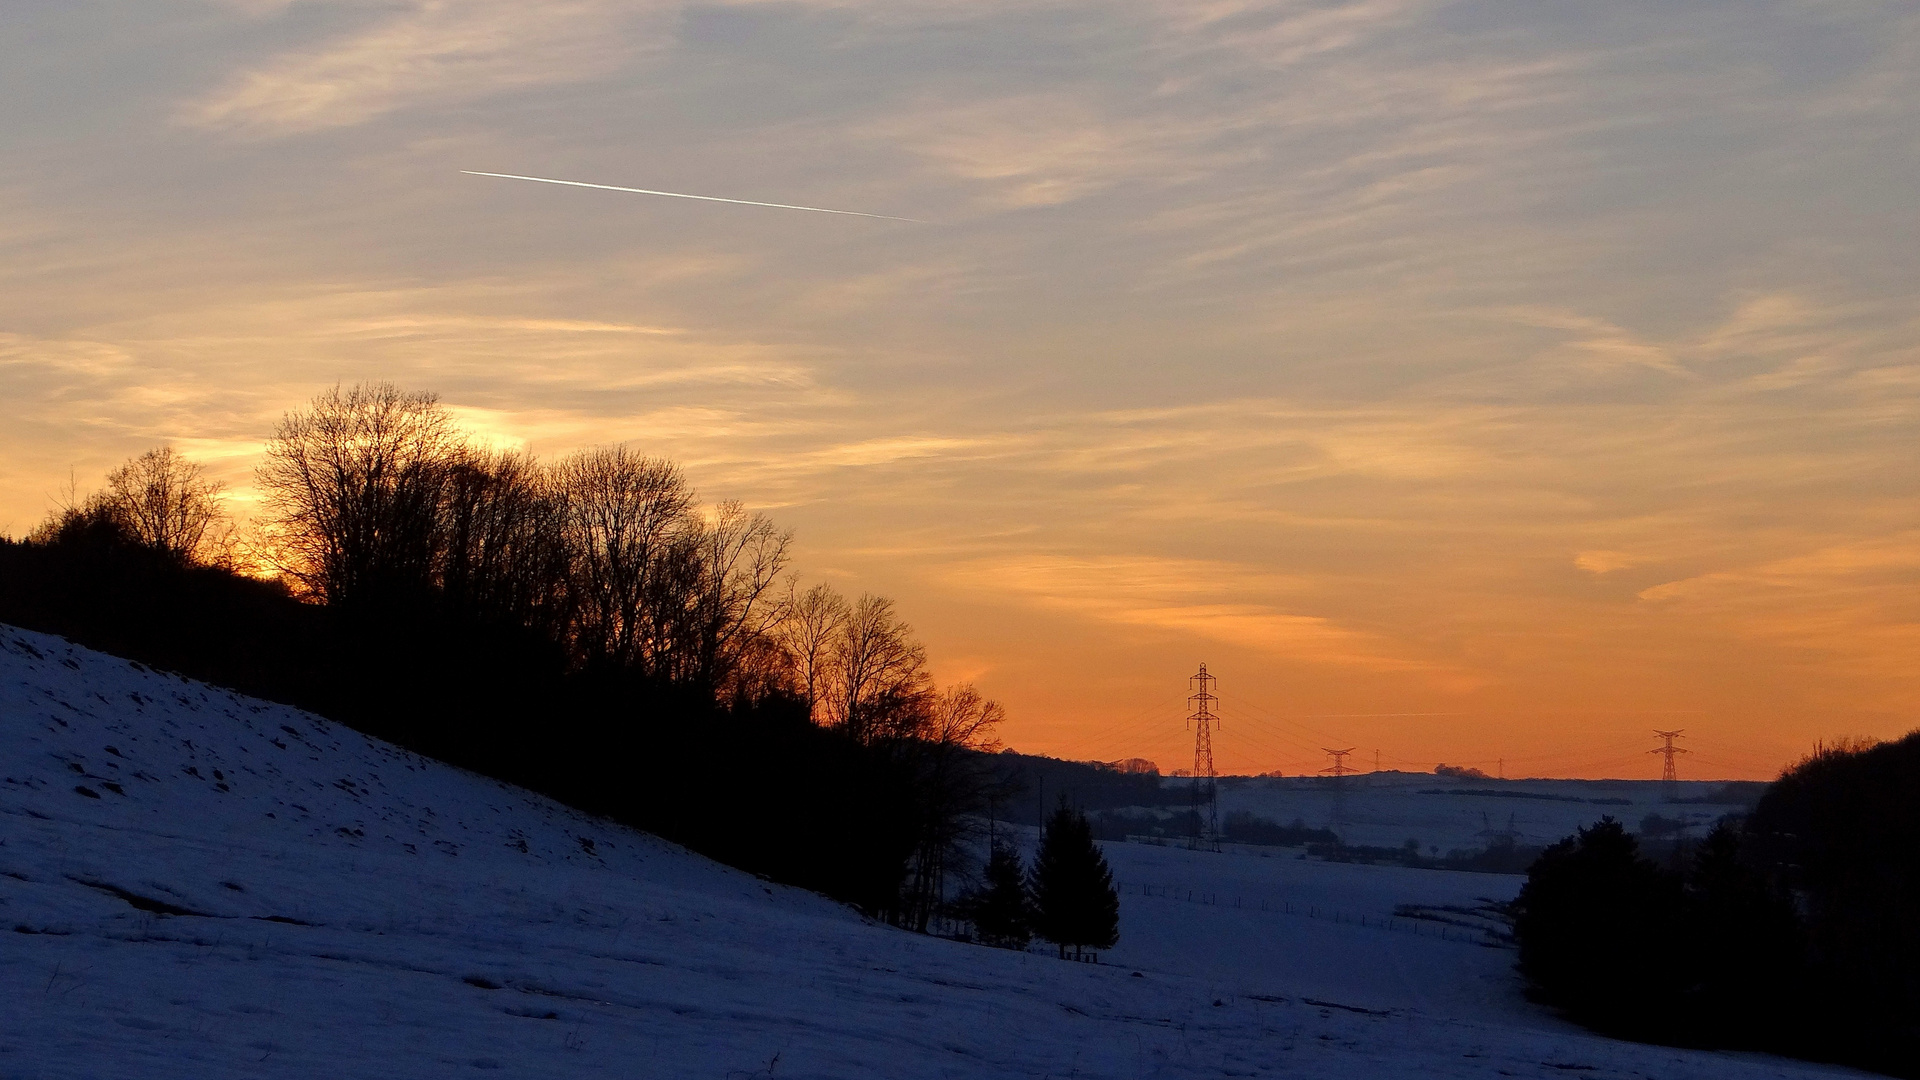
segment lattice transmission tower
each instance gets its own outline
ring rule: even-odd
[[[1331,756],[1332,764],[1319,772],[1332,777],[1332,804],[1329,811],[1328,828],[1338,832],[1344,828],[1345,816],[1346,782],[1344,778],[1356,771],[1347,766],[1346,759],[1356,748],[1335,749],[1322,747]]]
[[[1202,662],[1197,673],[1189,679],[1190,688],[1198,688],[1188,699],[1192,711],[1186,721],[1195,733],[1195,748],[1192,772],[1192,807],[1194,814],[1194,832],[1189,846],[1197,850],[1220,851],[1216,773],[1211,739],[1213,727],[1220,721],[1213,708],[1218,699],[1211,690],[1217,677],[1210,675]]]
[[[1683,736],[1683,729],[1670,731],[1654,730],[1654,734],[1663,740],[1663,745],[1647,752],[1664,756],[1663,772],[1662,779],[1667,799],[1671,800],[1677,796],[1677,775],[1675,759],[1676,755],[1689,753],[1691,751],[1674,746],[1674,740]]]

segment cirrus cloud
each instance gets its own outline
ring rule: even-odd
[[[268,138],[358,124],[412,105],[459,102],[542,85],[582,81],[608,74],[638,50],[630,22],[634,6],[599,0],[557,0],[536,4],[496,0],[416,0],[403,11],[338,38],[289,51],[234,74],[212,92],[184,104],[176,116],[182,124]]]

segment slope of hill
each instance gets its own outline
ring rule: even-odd
[[[323,720],[77,648],[57,638],[0,627],[0,966],[0,1075],[11,1077],[464,1076],[498,1069],[516,1076],[832,1077],[1039,1076],[1630,1076],[1795,1077],[1839,1072],[1790,1062],[1611,1043],[1527,1010],[1500,980],[1506,954],[1471,944],[1345,922],[1175,900],[1175,885],[1234,880],[1247,890],[1313,890],[1358,906],[1456,895],[1460,888],[1368,868],[1258,867],[1162,848],[1120,858],[1120,870],[1167,892],[1124,898],[1126,943],[1101,966],[925,938],[874,925],[814,895],[763,883],[648,836],[591,820],[541,798],[408,754]]]

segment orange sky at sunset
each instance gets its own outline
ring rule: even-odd
[[[277,418],[332,383],[379,379],[437,392],[475,432],[547,456],[615,440],[679,460],[706,499],[738,498],[794,528],[800,576],[894,596],[945,680],[970,679],[1008,707],[1005,743],[1063,757],[1190,762],[1185,680],[1202,661],[1220,678],[1222,771],[1317,771],[1329,745],[1392,769],[1461,762],[1514,775],[1658,777],[1652,728],[1685,728],[1681,775],[1763,779],[1825,737],[1903,734],[1920,721],[1920,199],[1920,10],[1890,1],[1547,6],[1472,0],[678,3],[667,0],[150,0],[80,5],[29,0],[0,53],[6,153],[0,161],[0,529],[23,535],[73,476],[84,489],[126,456],[168,441],[227,481],[244,516],[257,452]],[[526,174],[925,219],[922,225],[463,176],[461,169]]]

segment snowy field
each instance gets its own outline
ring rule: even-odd
[[[1386,772],[1348,777],[1340,788],[1323,778],[1227,778],[1219,788],[1220,813],[1243,810],[1287,825],[1298,820],[1311,827],[1329,827],[1347,844],[1398,848],[1411,838],[1428,854],[1483,848],[1498,834],[1509,833],[1521,845],[1546,845],[1609,814],[1636,832],[1649,813],[1690,823],[1689,835],[1699,839],[1720,816],[1748,808],[1736,803],[1668,802],[1662,782],[1641,780],[1453,780],[1426,774]],[[1681,800],[1709,799],[1727,787],[1721,780],[1678,783],[1676,792]],[[1191,783],[1171,778],[1168,785]]]
[[[1182,848],[1112,843],[1103,845],[1122,897],[1122,940],[1104,961],[1145,969],[1180,972],[1207,980],[1227,993],[1297,995],[1378,1009],[1415,1010],[1430,1017],[1491,1018],[1558,1031],[1563,1026],[1524,1001],[1512,972],[1512,950],[1485,947],[1486,935],[1469,924],[1479,921],[1447,910],[1512,899],[1524,879],[1518,877],[1316,862],[1289,857],[1194,853]],[[1394,918],[1399,904],[1420,904],[1454,923]]]
[[[1123,892],[1123,942],[1097,966],[971,946],[879,927],[813,894],[767,884],[645,835],[587,819],[535,796],[407,754],[315,717],[154,672],[40,635],[0,627],[0,925],[0,1076],[9,1077],[634,1077],[1591,1077],[1801,1077],[1857,1074],[1757,1056],[1676,1051],[1597,1039],[1526,1005],[1513,985],[1510,953],[1391,918],[1399,903],[1466,906],[1512,895],[1518,879],[1108,845]]]

